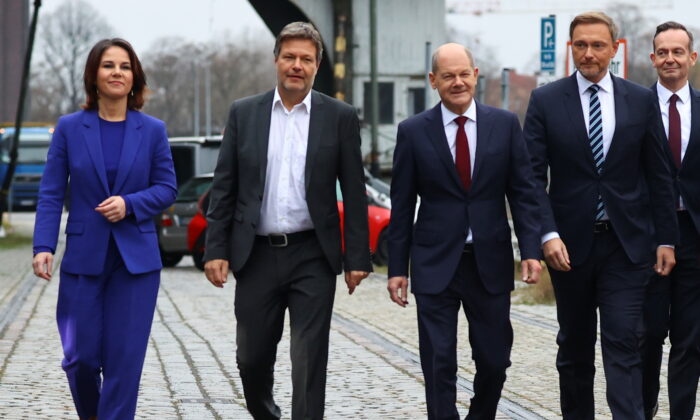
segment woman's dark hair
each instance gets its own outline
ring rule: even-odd
[[[138,110],[143,107],[145,100],[144,96],[146,88],[146,77],[139,60],[133,48],[129,42],[120,38],[113,38],[111,39],[104,39],[98,42],[94,45],[89,53],[86,63],[83,77],[86,96],[86,103],[82,105],[82,109],[94,110],[98,108],[98,96],[96,80],[98,71],[104,51],[111,47],[118,47],[123,49],[128,53],[131,64],[131,69],[133,76],[133,80],[132,91],[128,94],[127,108],[131,110]]]

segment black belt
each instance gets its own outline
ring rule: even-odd
[[[466,243],[464,244],[463,253],[467,254],[470,254],[474,252],[474,250],[473,243]]]
[[[298,232],[283,234],[271,234],[264,236],[256,235],[256,240],[266,241],[271,247],[285,247],[289,245],[293,245],[302,242],[311,238],[315,236],[315,230],[307,230]]]
[[[593,232],[596,233],[602,233],[612,231],[613,229],[612,225],[610,221],[598,221],[594,223],[593,228]]]

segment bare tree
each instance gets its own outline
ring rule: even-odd
[[[620,30],[620,38],[625,38],[627,41],[628,57],[628,79],[644,86],[649,86],[656,81],[656,73],[649,58],[649,54],[652,50],[652,39],[656,25],[648,18],[644,14],[640,6],[628,3],[611,3],[608,7],[608,13],[616,22]]]
[[[44,17],[39,36],[43,58],[36,66],[32,88],[34,102],[32,106],[34,116],[41,115],[42,119],[77,110],[84,99],[82,76],[87,55],[90,49],[98,40],[111,36],[114,31],[94,7],[82,0],[66,0],[53,12]]]
[[[179,38],[164,38],[153,44],[154,46],[143,55],[144,68],[148,78],[148,84],[152,92],[145,108],[147,112],[165,121],[170,135],[191,135],[194,130],[194,110],[195,70],[199,73],[200,134],[204,132],[203,126],[205,121],[205,73],[209,67],[211,78],[212,133],[220,133],[225,125],[230,105],[233,100],[270,89],[274,86],[275,76],[272,51],[273,43],[271,36],[267,36],[269,42],[260,40],[266,37],[256,34],[250,39],[223,37],[219,40],[201,44],[188,43]]]

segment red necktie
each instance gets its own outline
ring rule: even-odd
[[[471,172],[470,155],[468,141],[465,129],[465,124],[468,118],[464,116],[460,116],[454,119],[458,126],[456,138],[456,155],[455,162],[457,170],[465,190],[469,190],[471,185]]]
[[[668,139],[673,158],[677,168],[681,168],[681,125],[680,116],[676,106],[676,103],[679,98],[676,94],[673,94],[670,99],[668,119],[669,117]]]

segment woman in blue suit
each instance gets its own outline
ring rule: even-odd
[[[106,39],[97,43],[89,53],[84,74],[84,83],[87,99],[83,110],[60,118],[55,129],[41,183],[35,223],[33,269],[37,276],[50,281],[67,182],[71,182],[71,207],[65,231],[67,237],[65,252],[61,263],[57,318],[64,354],[63,366],[80,419],[134,419],[139,384],[159,288],[161,262],[153,217],[173,202],[176,195],[176,181],[164,123],[138,111],[143,106],[146,81],[141,65],[131,45],[122,39]]]

